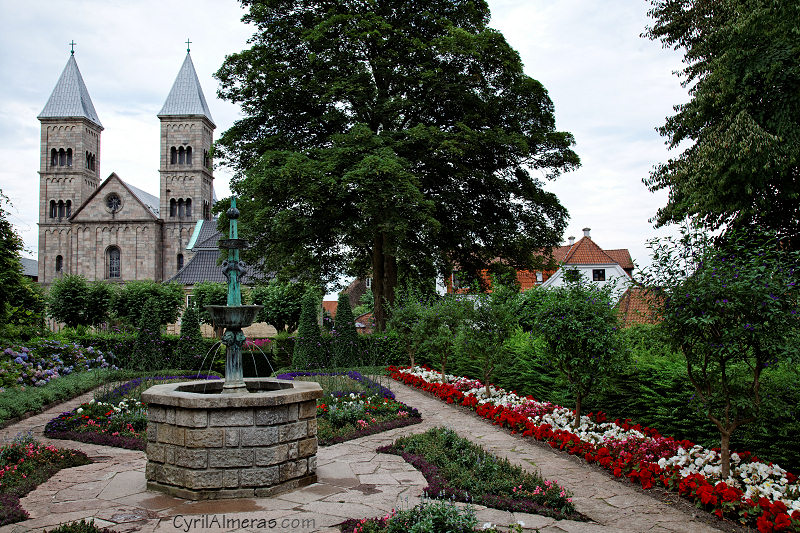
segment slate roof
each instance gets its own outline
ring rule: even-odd
[[[215,127],[189,52],[186,57],[167,98],[160,112],[157,117],[180,115],[205,116]]]
[[[20,261],[22,265],[23,269],[23,275],[34,278],[38,277],[38,261],[30,258],[20,257]]]
[[[52,118],[83,118],[88,120],[101,128],[102,127],[76,62],[73,54],[69,59],[44,108],[38,117],[39,119]]]
[[[223,238],[223,234],[217,230],[217,219],[203,221],[196,243],[191,250],[195,254],[169,281],[176,282],[186,285],[191,285],[206,281],[218,283],[223,283],[227,281],[218,262],[220,251],[218,244],[219,239]],[[240,282],[245,285],[253,283],[258,278],[263,277],[260,271],[248,263],[245,263],[245,272]]]
[[[159,198],[136,187],[127,182],[124,182],[130,191],[157,217],[159,217],[160,209],[160,202]]]

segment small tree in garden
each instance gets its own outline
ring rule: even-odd
[[[164,353],[161,332],[162,323],[158,311],[159,304],[156,298],[150,297],[142,309],[136,338],[132,353],[133,365],[139,370],[153,370],[163,366]]]
[[[411,367],[415,367],[415,356],[425,337],[423,333],[424,325],[421,319],[426,308],[419,291],[407,287],[397,291],[398,293],[395,305],[391,307],[387,324],[387,329],[397,332],[403,341],[404,348],[409,357]]]
[[[88,283],[83,276],[67,274],[54,279],[47,295],[47,311],[49,316],[71,328],[90,325],[90,320],[86,313],[87,309]]]
[[[302,303],[305,287],[303,283],[283,282],[273,278],[268,284],[255,287],[252,292],[254,303],[265,307],[259,312],[257,320],[272,325],[278,333],[284,331],[291,333],[297,329],[302,307]]]
[[[434,358],[439,364],[442,375],[442,383],[446,382],[446,372],[448,360],[454,349],[459,328],[472,306],[464,297],[457,295],[448,295],[425,308],[420,321],[419,327],[415,329],[415,334],[424,339],[422,343],[422,348],[432,354]]]
[[[472,361],[480,368],[487,396],[490,394],[489,384],[494,378],[495,372],[501,367],[509,363],[507,356],[508,352],[505,348],[505,342],[512,334],[518,323],[515,313],[515,297],[519,293],[512,288],[498,284],[493,284],[493,290],[491,294],[482,294],[474,300],[474,308],[470,314],[470,320],[465,320],[462,325],[460,338],[467,352],[472,354]]]
[[[202,334],[201,330],[198,310],[195,305],[189,305],[184,311],[181,322],[180,331],[180,338],[177,344],[176,353],[178,360],[177,367],[194,370],[196,364],[203,355],[201,352],[203,348],[202,343]]]
[[[205,307],[211,305],[226,305],[227,301],[227,287],[225,283],[202,282],[195,285],[192,292],[192,298],[198,309],[200,322],[210,325],[213,329],[215,338],[221,338],[223,328],[222,328],[213,323],[211,316]]]
[[[318,322],[318,316],[321,300],[317,289],[308,289],[304,295],[296,342],[293,350],[292,365],[294,369],[302,370],[321,366],[325,356],[325,348],[322,343],[322,338]]]
[[[95,327],[108,321],[111,309],[111,305],[115,292],[115,286],[107,282],[101,281],[95,281],[88,284],[88,289],[86,295],[86,309],[85,313],[88,323]]]
[[[111,303],[116,315],[125,322],[134,327],[138,325],[144,312],[155,314],[161,325],[165,325],[177,321],[184,299],[183,286],[177,283],[161,283],[149,280],[127,282],[115,293]]]
[[[359,341],[351,308],[348,295],[344,293],[340,293],[338,297],[338,302],[334,324],[333,353],[333,366],[338,367],[355,366],[359,359]]]
[[[579,427],[583,401],[588,395],[604,378],[623,355],[617,333],[617,316],[612,304],[610,294],[611,286],[600,288],[579,279],[564,286],[548,290],[535,307],[533,328],[545,342],[547,355],[562,376],[566,379],[575,398],[575,414],[574,427]]]
[[[722,479],[728,478],[730,473],[730,439],[732,432],[740,426],[757,419],[762,404],[761,387],[777,365],[798,363],[798,349],[795,343],[800,325],[798,306],[800,279],[800,251],[787,251],[779,240],[756,232],[730,232],[715,242],[699,231],[684,228],[682,238],[676,241],[670,239],[651,241],[653,265],[647,276],[648,285],[660,288],[662,327],[670,343],[685,356],[689,379],[708,418],[719,430],[721,442]]]

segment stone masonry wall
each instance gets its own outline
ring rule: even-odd
[[[177,407],[149,404],[148,413],[146,479],[150,488],[188,499],[207,499],[268,496],[285,490],[289,490],[315,482],[317,441],[316,400],[311,400],[286,405],[213,409],[188,409]]]

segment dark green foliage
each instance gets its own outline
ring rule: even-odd
[[[782,364],[792,367],[800,362],[796,342],[800,328],[800,311],[798,304],[800,281],[800,251],[788,251],[778,239],[760,233],[732,230],[713,243],[703,232],[684,229],[680,240],[652,241],[653,263],[648,273],[648,285],[659,287],[658,297],[663,301],[661,327],[672,349],[682,353],[686,361],[688,378],[694,390],[698,404],[721,433],[722,478],[727,477],[729,470],[729,439],[735,428],[758,419],[762,401],[762,384],[768,382],[776,367]]]
[[[63,524],[49,531],[46,530],[42,533],[117,533],[113,530],[108,528],[101,528],[95,525],[93,520],[86,521],[82,519],[80,522],[74,522],[67,524]]]
[[[471,301],[467,298],[460,295],[444,295],[446,296],[423,308],[423,312],[418,323],[412,330],[413,343],[419,342],[421,350],[425,350],[442,373],[442,380],[445,381],[448,361],[457,346],[457,334],[463,323],[469,316],[473,309]]]
[[[800,232],[800,123],[800,40],[797,36],[797,21],[800,17],[800,3],[792,1],[750,0],[651,0],[654,23],[645,35],[684,53],[683,85],[690,88],[690,102],[676,106],[676,112],[660,130],[671,148],[682,148],[680,155],[657,167],[645,182],[651,190],[669,190],[668,204],[657,212],[656,222],[660,225],[681,222],[688,216],[714,229],[745,226],[758,227],[781,237],[790,237],[794,248]]]
[[[9,199],[0,191],[0,251],[0,287],[4,287],[0,294],[0,324],[5,323],[13,313],[15,308],[21,303],[14,296],[23,283],[22,267],[19,254],[23,248],[23,242],[9,221],[3,204],[10,204]]]
[[[162,326],[157,309],[158,303],[155,298],[150,298],[141,312],[141,317],[138,326],[137,334],[132,353],[135,370],[154,370],[164,367],[164,352],[161,328]]]
[[[83,276],[67,274],[55,279],[49,289],[47,296],[48,315],[57,321],[63,323],[68,327],[74,328],[80,326],[85,326],[91,323],[87,313],[88,283]]]
[[[89,325],[98,326],[108,321],[111,310],[111,305],[116,289],[115,285],[101,281],[95,281],[88,284],[85,303],[86,307],[85,315]]]
[[[575,398],[575,427],[579,426],[583,401],[594,388],[603,382],[604,378],[613,373],[617,364],[621,362],[624,353],[617,337],[617,315],[611,303],[610,287],[598,288],[594,285],[576,282],[551,289],[537,306],[534,315],[534,329],[544,342],[547,356],[567,381],[571,392]]]
[[[554,107],[542,84],[524,74],[520,58],[499,32],[488,28],[490,14],[486,2],[428,1],[421,10],[419,3],[397,0],[375,3],[347,0],[323,3],[277,0],[266,4],[247,1],[245,19],[257,28],[247,50],[229,55],[216,75],[221,83],[220,96],[241,105],[245,116],[224,133],[218,145],[223,159],[237,171],[231,187],[243,200],[241,208],[251,222],[245,236],[254,244],[253,255],[266,262],[263,268],[327,283],[335,281],[341,273],[372,274],[376,329],[384,328],[384,305],[392,305],[399,278],[429,279],[457,264],[467,271],[477,271],[499,256],[518,266],[530,266],[535,248],[556,245],[565,226],[566,212],[554,195],[545,191],[538,175],[550,179],[579,165],[571,134],[555,131]]]
[[[338,302],[332,338],[332,367],[346,367],[358,365],[359,355],[359,341],[351,308],[348,295],[344,293],[339,293]]]
[[[202,323],[211,325],[214,329],[215,337],[221,337],[222,330],[214,324],[209,313],[204,307],[211,305],[227,305],[227,287],[225,283],[202,282],[194,285],[192,292],[192,298],[199,311],[199,317]]]
[[[291,333],[297,329],[302,307],[302,300],[306,287],[301,283],[285,282],[274,279],[267,284],[255,287],[252,291],[253,304],[265,306],[259,313],[257,320],[272,325],[278,333],[284,331]]]
[[[171,360],[172,366],[189,370],[198,370],[202,359],[205,354],[203,339],[200,327],[199,314],[196,305],[189,305],[184,311],[181,322],[180,329],[180,337]]]
[[[160,283],[150,280],[127,282],[115,293],[111,304],[117,317],[130,326],[137,327],[146,313],[159,322],[160,326],[176,322],[184,300],[183,285],[175,283]]]
[[[364,314],[373,312],[374,308],[374,295],[372,291],[368,290],[360,297],[359,301],[359,305],[352,310],[352,314],[356,317],[360,316]]]
[[[316,368],[320,368],[324,365],[326,357],[326,348],[324,344],[318,323],[318,317],[321,299],[318,290],[308,289],[304,296],[301,315],[298,327],[298,331],[292,357],[292,367],[296,370],[306,370]]]

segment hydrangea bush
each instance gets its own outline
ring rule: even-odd
[[[97,368],[115,368],[106,361],[114,356],[91,347],[84,347],[77,344],[45,339],[40,340],[29,346],[13,346],[3,349],[0,361],[0,387],[4,388],[14,386],[43,386],[53,379],[76,372],[85,371]]]

